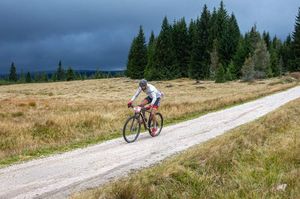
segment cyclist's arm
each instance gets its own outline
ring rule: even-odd
[[[138,97],[142,90],[140,86],[134,95],[131,99],[131,103],[132,102]]]

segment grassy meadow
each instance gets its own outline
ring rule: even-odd
[[[138,81],[122,78],[78,81],[67,82],[23,84],[0,86],[0,167],[16,162],[54,153],[68,150],[120,136],[124,121],[132,112],[127,107],[127,103],[137,89]],[[300,83],[289,77],[283,77],[249,83],[233,82],[218,84],[208,80],[197,84],[194,80],[182,79],[168,81],[150,82],[166,94],[162,102],[161,111],[167,123],[172,123],[195,117],[210,111],[216,110],[263,96],[292,87]],[[138,102],[146,96],[144,94],[139,97]]]
[[[270,199],[285,198],[295,199],[300,198],[300,127],[299,123],[300,119],[300,99],[297,99],[255,121],[234,129],[225,134],[200,145],[196,146],[166,160],[156,166],[134,173],[122,179],[108,184],[102,187],[74,194],[71,198],[76,199],[86,199],[103,198],[107,199],[178,198],[182,199],[215,198],[266,198]]]

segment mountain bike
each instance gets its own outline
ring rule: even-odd
[[[130,117],[127,119],[123,128],[123,136],[126,142],[129,143],[135,142],[140,133],[142,124],[144,125],[145,130],[149,130],[148,131],[152,137],[155,137],[159,135],[163,127],[163,118],[162,114],[158,112],[154,115],[156,115],[156,125],[157,131],[155,135],[152,135],[151,132],[155,125],[152,120],[152,116],[151,112],[147,108],[139,106],[133,107],[132,105],[131,107],[134,111],[134,115]]]

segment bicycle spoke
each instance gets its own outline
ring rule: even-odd
[[[135,119],[133,119],[130,127],[130,131],[132,131],[132,129]]]

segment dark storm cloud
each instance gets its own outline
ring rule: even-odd
[[[150,1],[140,0],[55,0],[48,1],[33,0],[0,0],[0,72],[7,72],[12,60],[16,63],[18,69],[29,70],[53,70],[61,58],[64,65],[84,69],[124,69],[128,52],[132,39],[137,33],[139,25],[143,25],[147,38],[152,29],[158,35],[163,17],[167,16],[170,22],[185,16],[187,23],[192,18],[199,16],[205,2],[210,9],[219,6],[220,1],[204,0],[154,0]],[[299,3],[293,0],[279,1],[266,0],[256,1],[224,0],[225,6],[229,13],[234,12],[238,20],[242,32],[248,31],[255,22],[260,30],[268,30],[273,35],[277,35],[282,38],[292,31],[295,17]]]

